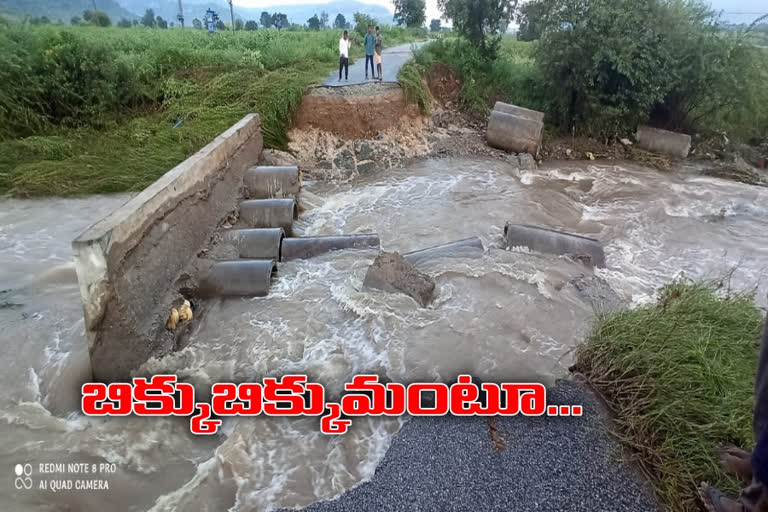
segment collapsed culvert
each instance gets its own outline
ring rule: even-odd
[[[268,294],[272,281],[277,276],[277,261],[272,259],[257,260],[220,261],[212,263],[203,273],[198,293],[201,298],[248,297],[262,297]]]
[[[304,96],[296,115],[296,125],[299,129],[314,128],[348,138],[370,137],[381,131],[396,126],[404,116],[415,118],[421,116],[417,106],[407,103],[404,90],[399,83],[373,83],[335,87],[322,86],[313,88]]]

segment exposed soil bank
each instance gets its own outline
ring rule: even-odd
[[[342,87],[318,87],[311,90],[303,99],[297,114],[297,126],[318,129],[344,137],[372,136],[380,131],[396,125],[404,117],[419,117],[418,109],[413,105],[407,105],[402,89],[399,84],[370,82],[372,83]]]

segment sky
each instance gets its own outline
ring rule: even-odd
[[[737,18],[741,21],[743,19],[750,21],[755,18],[761,13],[768,13],[768,0],[710,0],[714,9],[726,11],[728,15]],[[277,3],[284,4],[315,4],[326,3],[331,0],[235,0],[234,3],[245,7],[259,7],[273,5]],[[437,7],[437,0],[426,0],[427,9],[426,14],[427,23],[434,18],[440,18],[440,12]],[[364,3],[368,3],[380,5],[387,8],[391,11],[395,10],[391,0],[357,0]]]
[[[327,3],[331,0],[234,0],[235,5],[239,5],[245,7],[255,7],[272,6],[276,4],[318,4]],[[426,14],[427,23],[434,18],[440,18],[440,12],[437,7],[437,0],[426,0],[427,9]],[[394,13],[394,7],[391,0],[356,0],[364,3],[375,4],[385,7]]]

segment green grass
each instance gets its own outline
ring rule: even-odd
[[[446,64],[462,82],[460,97],[461,107],[468,112],[480,115],[487,115],[494,102],[498,100],[516,104],[527,108],[542,109],[542,101],[537,95],[538,88],[534,60],[532,56],[533,43],[517,41],[513,36],[507,35],[503,37],[498,57],[490,61],[483,60],[475,48],[459,38],[449,37],[433,42],[419,50],[414,57],[424,72],[436,63]]]
[[[0,192],[20,197],[104,193],[141,190],[250,112],[260,113],[266,147],[285,148],[292,117],[306,88],[323,80],[338,64],[338,31],[290,31],[262,30],[211,35],[199,30],[165,30],[54,26],[35,27],[12,23],[0,35],[0,133]],[[383,27],[388,46],[414,40],[418,35],[404,29]],[[361,46],[353,47],[352,57],[363,55]]]
[[[429,89],[424,82],[423,75],[427,72],[417,61],[411,60],[402,66],[398,74],[398,80],[404,89],[407,102],[418,106],[422,114],[427,115],[431,114],[432,101],[432,97]]]
[[[748,450],[754,446],[752,430],[753,388],[763,322],[763,317],[749,295],[718,296],[713,285],[687,282],[675,282],[661,290],[657,303],[644,307],[601,317],[588,340],[578,351],[576,368],[604,398],[616,416],[615,423],[620,437],[629,446],[660,497],[670,511],[697,511],[695,486],[705,481],[736,496],[741,485],[719,467],[715,449],[728,444],[734,444]]]

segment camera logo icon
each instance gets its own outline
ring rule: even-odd
[[[19,490],[24,489],[28,490],[32,488],[33,484],[31,477],[32,471],[32,465],[27,463],[23,465],[21,464],[16,464],[15,468],[15,472],[16,476],[14,483],[16,489]]]

